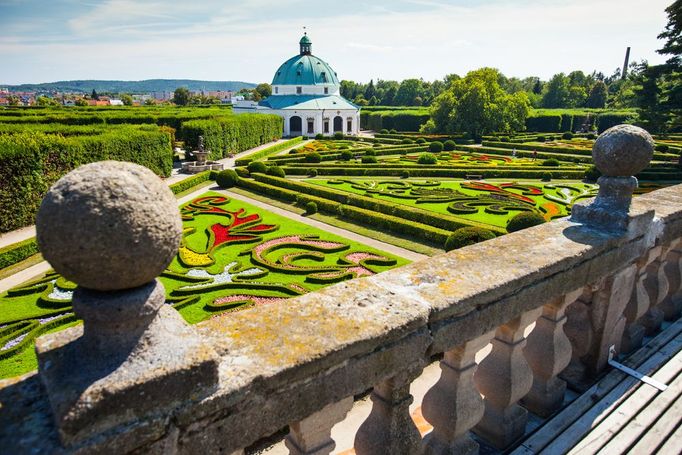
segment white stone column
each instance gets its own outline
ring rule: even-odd
[[[527,418],[527,410],[517,404],[531,389],[533,382],[533,373],[524,355],[523,350],[526,344],[525,329],[542,314],[542,307],[524,313],[498,328],[492,341],[492,351],[481,363],[474,376],[475,383],[485,399],[485,411],[481,420],[474,428],[474,432],[499,449],[504,449],[524,434]]]
[[[483,398],[474,383],[474,374],[477,368],[475,357],[476,353],[489,344],[495,332],[491,331],[475,339],[471,340],[444,353],[444,359],[440,362],[441,374],[440,379],[425,395],[422,404],[422,413],[425,419],[433,426],[433,431],[424,439],[424,453],[431,455],[456,453],[461,454],[478,454],[478,444],[468,436],[467,432],[473,428],[483,416],[484,410]]]
[[[533,384],[531,390],[522,400],[524,407],[541,416],[548,416],[561,407],[567,383],[557,377],[570,362],[572,349],[571,344],[563,329],[567,317],[565,313],[567,307],[581,296],[583,289],[581,288],[563,296],[554,299],[542,307],[542,316],[536,320],[536,326],[529,336],[524,353],[527,361],[533,372]]]
[[[290,433],[286,436],[285,443],[291,455],[328,455],[333,451],[336,445],[335,441],[331,437],[331,431],[334,425],[343,420],[353,405],[353,397],[348,397],[338,402],[333,403],[314,413],[308,417],[294,423],[290,423]]]

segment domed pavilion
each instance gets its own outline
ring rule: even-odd
[[[250,112],[276,114],[284,119],[284,136],[314,136],[320,133],[328,137],[338,131],[346,135],[357,135],[359,131],[360,115],[359,107],[340,96],[340,84],[337,74],[326,62],[312,54],[312,43],[306,32],[299,42],[300,52],[283,63],[277,70],[272,81],[272,95],[259,103],[251,102],[242,102],[234,105],[234,113]]]

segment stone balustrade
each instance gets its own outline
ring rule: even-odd
[[[292,454],[329,454],[335,447],[330,430],[350,409],[353,397],[371,390],[372,411],[354,437],[357,454],[420,454],[478,453],[478,445],[471,433],[497,448],[507,447],[523,435],[529,410],[544,417],[553,413],[562,403],[566,382],[585,384],[607,367],[609,346],[635,348],[645,332],[658,328],[662,319],[678,319],[681,307],[682,184],[631,199],[634,173],[649,162],[653,145],[647,133],[633,127],[615,127],[597,141],[593,154],[604,175],[598,199],[575,207],[572,216],[454,251],[367,278],[345,282],[287,301],[286,305],[262,306],[210,319],[193,327],[182,326],[171,312],[142,304],[141,288],[153,301],[155,283],[129,290],[124,283],[113,290],[82,291],[85,313],[92,315],[97,306],[111,305],[127,315],[148,314],[133,333],[115,321],[85,319],[85,325],[42,337],[37,344],[41,372],[1,383],[0,445],[10,452],[237,453],[260,439],[289,427],[286,445]],[[410,384],[429,363],[440,360],[441,376],[421,402],[423,416],[434,428],[423,440],[410,416]],[[97,325],[116,335],[105,348],[89,348],[82,343]],[[477,362],[476,353],[492,345],[489,355]],[[115,361],[95,361],[107,351]],[[94,366],[77,359],[79,354]]]

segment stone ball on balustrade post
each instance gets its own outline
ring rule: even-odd
[[[85,288],[100,291],[112,291],[134,288],[150,282],[166,268],[178,251],[182,233],[182,224],[176,200],[169,188],[150,170],[137,164],[114,161],[102,161],[81,166],[58,180],[47,193],[41,204],[36,221],[37,239],[42,255],[59,274]]]
[[[599,136],[593,145],[592,154],[594,163],[604,176],[615,177],[629,177],[637,174],[647,167],[653,156],[654,148],[654,140],[646,130],[633,125],[621,124],[608,129]]]

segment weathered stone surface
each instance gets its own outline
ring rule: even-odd
[[[117,426],[144,419],[147,414],[170,410],[175,406],[210,393],[218,381],[216,354],[173,308],[164,306],[165,292],[160,282],[155,281],[147,285],[131,290],[108,293],[79,289],[74,293],[74,310],[85,319],[85,328],[80,326],[38,338],[36,345],[41,379],[47,391],[62,441],[69,446]]]
[[[646,130],[635,126],[622,124],[608,129],[599,135],[593,146],[592,155],[595,164],[604,176],[619,177],[627,177],[635,175],[646,168],[653,156],[654,148],[654,140]]]
[[[176,200],[166,185],[147,168],[132,163],[105,161],[81,166],[60,179],[47,193],[40,207],[36,220],[37,240],[42,254],[57,272],[84,287],[103,291],[132,288],[149,282],[161,273],[177,253],[181,237],[182,227]]]
[[[348,397],[340,401],[328,405],[302,420],[289,424],[290,431],[285,440],[285,444],[289,451],[290,455],[328,455],[333,451],[336,446],[335,442],[331,437],[331,431],[333,426],[344,419],[346,415],[351,409],[353,405],[353,397]]]

